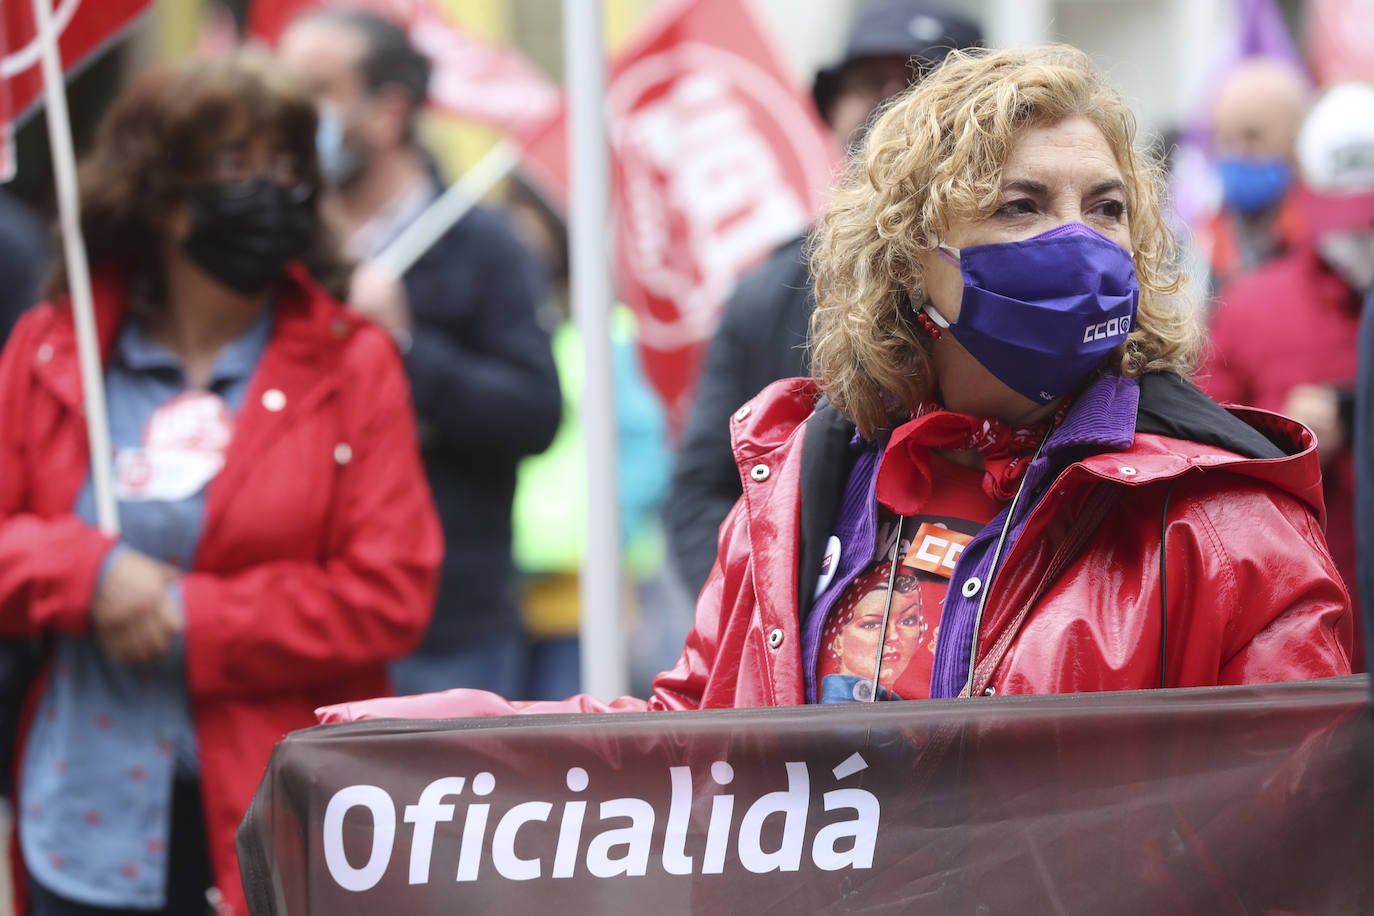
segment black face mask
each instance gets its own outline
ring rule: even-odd
[[[310,194],[297,189],[285,189],[269,179],[261,178],[253,181],[209,184],[193,188],[188,195],[191,219],[190,233],[182,246],[186,255],[214,279],[243,294],[261,293],[280,279],[288,261],[305,253],[313,240],[316,226]]]

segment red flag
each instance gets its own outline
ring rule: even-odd
[[[613,64],[608,90],[618,285],[621,298],[637,312],[647,373],[677,422],[682,419],[700,358],[726,298],[740,276],[775,246],[802,231],[824,203],[840,156],[813,108],[739,0],[678,0],[663,11]],[[489,47],[454,28],[425,0],[350,0],[407,23],[413,41],[435,59],[434,102],[443,109],[503,126],[524,148],[523,170],[557,202],[567,203],[567,125],[560,94],[536,69],[509,49]],[[270,41],[294,15],[317,0],[256,0],[251,31]]]
[[[319,0],[252,0],[249,5],[248,34],[273,45],[289,23],[300,13],[308,8],[323,5]]]
[[[412,41],[434,64],[430,87],[430,103],[449,113],[497,126],[519,139],[538,129],[560,108],[560,92],[557,86],[536,66],[511,48],[483,41],[457,28],[425,0],[386,0],[394,6],[409,7],[405,17]]]
[[[703,349],[716,325],[722,305],[740,276],[780,243],[802,232],[824,203],[840,157],[807,96],[803,95],[740,0],[679,0],[613,63],[608,94],[619,296],[636,311],[646,372],[668,407],[675,426],[680,428]],[[566,145],[561,119],[540,141],[527,146],[527,169],[562,190]]]
[[[1308,10],[1308,50],[1313,69],[1319,84],[1324,85],[1347,81],[1374,81],[1374,0],[1311,0]]]
[[[51,0],[53,7],[53,21],[60,34],[59,46],[64,69],[69,73],[80,68],[115,39],[141,13],[151,5],[151,0]],[[16,120],[23,117],[39,100],[42,93],[42,79],[39,44],[36,40],[32,6],[28,0],[4,0],[2,5],[4,28],[8,41],[0,68],[0,80],[8,87],[11,116]]]
[[[509,47],[483,41],[463,31],[426,0],[353,0],[335,5],[367,9],[405,26],[413,45],[430,59],[434,67],[429,88],[431,105],[448,113],[493,125],[519,139],[542,127],[559,109],[559,91],[552,81],[527,59]],[[254,2],[251,33],[272,43],[297,14],[319,3],[312,0]]]

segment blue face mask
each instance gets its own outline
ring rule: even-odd
[[[939,326],[947,328],[965,349],[997,379],[1030,400],[1044,405],[1069,392],[1103,362],[1106,356],[1124,342],[1135,322],[1139,290],[1130,253],[1082,223],[1068,223],[1030,239],[955,249],[940,245],[941,254],[959,266],[965,281],[958,320],[949,324],[927,301],[922,308]]]
[[[345,142],[345,124],[339,111],[331,107],[321,108],[318,121],[316,143],[322,177],[330,186],[337,187],[345,186],[361,173],[365,164],[364,157]]]
[[[1276,158],[1259,159],[1233,156],[1219,158],[1217,165],[1222,184],[1224,205],[1227,209],[1249,216],[1261,213],[1276,205],[1288,191],[1292,181],[1292,166],[1287,160]]]

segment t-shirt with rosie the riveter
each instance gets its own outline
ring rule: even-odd
[[[921,514],[908,517],[901,523],[900,561],[894,579],[892,572],[893,545],[898,533],[898,517],[885,512],[880,522],[874,560],[846,587],[828,616],[823,630],[817,671],[821,704],[869,700],[890,583],[893,593],[878,679],[880,699],[928,699],[942,607],[951,575],[960,552],[1003,506],[983,491],[983,471],[964,467],[936,454],[931,460],[931,495]]]

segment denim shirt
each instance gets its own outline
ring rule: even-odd
[[[1089,384],[1075,399],[1062,422],[1048,437],[1039,455],[1029,466],[1020,490],[1028,496],[1015,504],[1015,518],[1008,518],[1013,507],[1009,504],[974,537],[957,560],[944,604],[929,696],[933,699],[959,696],[969,679],[969,660],[975,640],[979,609],[996,576],[994,558],[999,566],[1010,554],[1045,488],[1065,465],[1064,456],[1072,452],[1125,450],[1133,443],[1139,397],[1139,381],[1108,372]],[[869,443],[850,472],[833,535],[842,549],[836,574],[817,598],[803,634],[803,665],[808,702],[817,702],[816,679],[821,635],[830,609],[840,594],[875,557],[879,510],[874,493],[885,441]],[[1007,533],[1000,555],[995,558],[996,544],[1005,528]]]
[[[124,665],[108,658],[93,638],[63,634],[54,639],[51,677],[39,702],[25,749],[18,812],[25,865],[40,885],[69,900],[107,908],[160,908],[164,901],[173,780],[198,775],[197,749],[185,679],[184,641],[179,634],[165,657],[145,665]],[[104,374],[112,443],[116,450],[141,446],[153,412],[189,389],[178,357],[151,340],[133,319],[122,328]],[[103,578],[120,550],[134,549],[183,569],[192,568],[204,521],[207,484],[183,499],[120,501],[121,540],[100,569]],[[236,413],[273,328],[273,310],[267,309],[245,333],[217,355],[207,389],[219,396],[232,416]],[[88,478],[72,511],[86,521],[95,523],[93,488]]]

